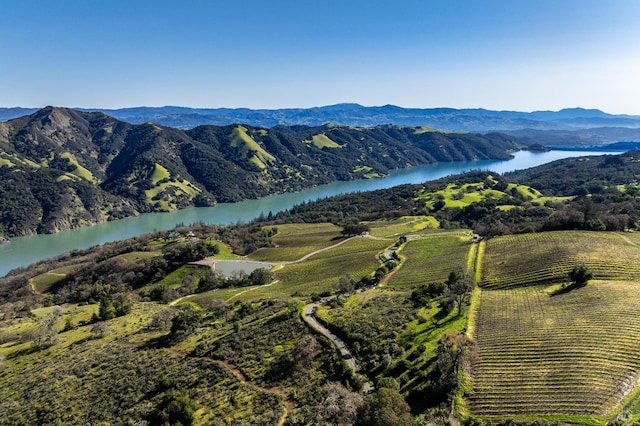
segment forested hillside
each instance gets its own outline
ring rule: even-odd
[[[474,171],[417,185],[404,185],[366,193],[342,195],[300,205],[276,215],[276,219],[282,221],[331,221],[335,223],[397,218],[402,216],[428,214],[434,216],[443,228],[468,227],[483,235],[490,236],[504,234],[566,229],[611,230],[635,229],[640,222],[640,152],[630,152],[625,154],[582,157],[559,160],[549,164],[507,174],[503,176],[487,171]]]
[[[269,129],[238,125],[220,127],[202,126],[186,131],[150,124],[131,125],[98,112],[90,113],[61,108],[48,107],[33,114],[0,124],[0,215],[0,234],[11,236],[52,232],[151,211],[168,211],[191,206],[204,206],[296,190],[334,181],[386,176],[389,170],[440,161],[457,161],[475,159],[505,159],[510,157],[509,152],[523,147],[514,138],[498,134],[445,133],[419,128],[388,126],[357,128],[327,125],[318,127],[296,126],[291,127],[279,126]]]

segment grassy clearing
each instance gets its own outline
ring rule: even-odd
[[[320,149],[325,148],[342,148],[342,146],[332,140],[323,133],[322,134],[314,135],[311,141],[304,141],[307,143],[311,143]]]
[[[272,164],[276,162],[276,158],[265,150],[262,146],[251,137],[247,132],[248,129],[242,126],[237,126],[232,132],[232,137],[231,146],[239,150],[243,158],[248,158],[250,154],[251,156],[248,160],[263,170],[266,168],[268,164]]]
[[[161,165],[157,163],[155,163],[151,178],[152,180],[152,184],[155,185],[161,180],[170,178],[170,173],[166,168]]]
[[[366,223],[370,226],[370,234],[375,237],[394,238],[412,233],[439,228],[439,222],[432,216],[405,216],[391,220],[383,220]]]
[[[60,157],[65,158],[76,168],[70,173],[88,181],[96,183],[98,181],[95,177],[92,172],[80,165],[71,152],[65,152],[61,154],[60,153]]]
[[[640,283],[628,281],[592,281],[585,287],[561,295],[549,296],[541,286],[498,290],[483,290],[480,295],[475,327],[475,335],[479,352],[473,384],[473,391],[466,399],[472,414],[484,418],[510,418],[522,416],[567,416],[567,421],[584,424],[602,424],[620,407],[623,400],[634,388],[640,368],[640,360],[637,356],[637,343],[640,338],[640,305],[629,302],[640,298]],[[570,416],[589,416],[576,418],[572,420]]]
[[[206,272],[210,270],[210,266],[190,265],[184,265],[169,274],[160,281],[151,285],[154,287],[159,287],[173,289],[179,289],[183,284],[184,279],[189,276],[194,276],[197,280],[195,284],[197,287],[197,282]]]
[[[86,264],[81,262],[81,264],[73,265],[65,267],[54,269],[50,271],[36,276],[30,280],[30,284],[34,291],[41,293],[46,293],[53,286],[62,279],[68,274],[80,268]]]
[[[170,181],[159,184],[148,190],[145,190],[145,195],[150,203],[156,202],[164,210],[172,210],[177,208],[178,206],[174,197],[171,193],[175,193],[175,196],[180,196],[185,195],[192,199],[194,197],[201,191],[188,181],[187,180],[175,181]],[[158,200],[153,200],[156,198],[162,193],[162,198]]]
[[[9,167],[13,167],[15,164],[9,160],[4,158],[0,158],[0,167],[4,167],[5,166]]]
[[[485,182],[461,184],[453,183],[448,184],[446,188],[441,190],[424,192],[420,197],[425,203],[428,208],[434,208],[435,203],[441,200],[445,202],[445,208],[460,208],[465,207],[471,204],[489,200],[498,201],[501,205],[497,207],[502,210],[506,210],[517,207],[515,196],[520,200],[528,200],[535,203],[542,204],[546,202],[563,202],[571,199],[574,197],[551,197],[545,196],[536,189],[523,185],[513,184],[509,184],[504,191],[493,189],[487,186]],[[494,181],[490,175],[489,179]]]
[[[626,234],[582,231],[560,231],[552,232],[512,235],[494,238],[487,241],[485,258],[480,286],[484,288],[504,288],[566,281],[567,272],[578,263],[584,263],[592,270],[596,279],[626,279],[633,280],[640,279],[640,250]]]
[[[129,262],[134,262],[141,259],[148,259],[159,256],[163,253],[156,251],[135,251],[137,252],[132,252],[119,255],[114,257],[114,259],[123,259]]]
[[[271,248],[262,248],[253,253],[248,257],[253,260],[276,262],[297,260],[305,255],[320,249],[331,246],[339,242],[343,236],[340,234],[341,228],[329,223],[322,223],[320,224],[296,224],[278,225],[278,234],[271,239],[277,247]]]
[[[67,275],[63,274],[50,272],[47,272],[39,275],[30,280],[30,284],[34,291],[41,294],[46,292],[58,282],[63,279]]]
[[[243,294],[252,291],[259,287],[253,286],[248,287],[221,289],[217,289],[197,294],[186,296],[180,300],[178,304],[190,303],[194,303],[202,308],[206,308],[208,306],[215,300],[221,300],[228,301],[241,300],[236,297],[241,293]]]
[[[406,289],[436,281],[445,281],[450,272],[461,266],[467,267],[470,250],[473,246],[468,234],[464,234],[459,231],[452,232],[437,232],[409,240],[400,253],[405,260],[403,264],[393,275],[387,285],[389,288]]]

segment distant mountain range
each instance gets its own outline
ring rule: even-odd
[[[131,124],[98,112],[87,112],[55,107],[47,107],[32,114],[0,123],[0,235],[10,236],[54,232],[152,211],[168,211],[186,207],[212,205],[217,202],[230,202],[301,189],[338,180],[347,180],[387,175],[389,170],[430,163],[480,159],[508,159],[509,152],[526,147],[514,137],[498,133],[483,134],[435,131],[431,128],[399,126],[351,127],[334,125],[257,127],[245,124],[218,126],[206,125],[184,130],[149,123]]]
[[[550,111],[523,112],[507,111],[494,111],[483,109],[421,108],[406,108],[390,105],[375,107],[367,107],[357,104],[339,104],[313,108],[269,109],[225,108],[207,109],[166,106],[162,107],[143,107],[116,109],[78,109],[87,112],[99,111],[118,119],[133,124],[140,124],[149,122],[181,129],[188,129],[203,125],[227,125],[239,123],[268,128],[280,125],[292,126],[297,125],[318,126],[330,123],[337,125],[368,127],[387,124],[410,126],[428,126],[444,130],[484,132],[526,129],[547,130],[577,130],[601,127],[615,127],[640,128],[640,116],[607,114],[599,110],[578,108],[564,109],[556,112]],[[0,108],[0,121],[35,113],[38,109],[20,108]]]

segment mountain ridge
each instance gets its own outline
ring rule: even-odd
[[[30,115],[0,123],[0,235],[11,236],[54,232],[147,212],[168,211],[195,206],[210,206],[218,202],[233,202],[307,188],[340,180],[363,179],[386,175],[390,170],[437,162],[479,159],[509,159],[510,152],[526,147],[513,137],[501,134],[445,133],[413,127],[388,125],[364,128],[331,125],[315,126],[275,126],[269,129],[245,124],[218,126],[204,125],[186,130],[151,123],[131,124],[98,112],[87,112],[57,107],[46,107]]]
[[[149,121],[159,124],[184,129],[188,129],[207,124],[211,125],[246,124],[269,128],[279,125],[305,125],[316,126],[332,123],[340,125],[369,127],[386,124],[417,126],[428,126],[446,130],[463,131],[503,131],[529,128],[541,130],[577,130],[598,127],[621,127],[640,128],[640,116],[621,114],[609,114],[597,109],[567,108],[556,111],[542,111],[524,112],[503,110],[498,111],[481,108],[456,109],[443,107],[439,108],[406,108],[393,105],[365,106],[355,103],[343,103],[333,105],[305,108],[261,109],[239,108],[194,108],[175,106],[151,107],[135,107],[115,109],[85,108],[75,108],[75,110],[87,112],[101,112],[132,124],[141,124]],[[33,113],[39,109],[33,108],[0,108],[0,121],[6,120]]]

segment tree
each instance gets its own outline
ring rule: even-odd
[[[191,399],[188,393],[184,390],[172,390],[163,395],[151,418],[154,424],[166,424],[188,426],[193,424],[194,420],[194,414],[199,408],[197,402]]]
[[[214,299],[208,304],[207,310],[212,313],[215,318],[220,318],[226,320],[231,312],[231,308],[227,302],[221,299]]]
[[[306,334],[299,340],[294,349],[293,353],[293,357],[296,364],[298,366],[301,368],[309,368],[313,360],[317,353],[321,349],[320,345],[314,336],[310,334]]]
[[[449,331],[440,338],[436,351],[438,372],[440,373],[440,383],[452,391],[458,388],[458,374],[465,362],[472,362],[474,353],[474,341],[464,334]]]
[[[448,279],[445,283],[449,290],[452,299],[455,303],[458,309],[458,316],[462,313],[463,306],[467,302],[474,287],[474,283],[470,276],[474,274],[464,274],[461,269],[450,272]]]
[[[98,317],[100,320],[105,321],[114,318],[116,315],[116,311],[113,303],[109,297],[103,296],[100,301]]]
[[[265,285],[270,283],[273,279],[273,274],[268,270],[264,268],[258,268],[254,270],[249,274],[249,278],[254,285]]]
[[[37,328],[27,333],[24,338],[31,341],[34,348],[41,349],[56,344],[59,338],[58,333],[55,329],[55,325],[60,317],[60,310],[55,310],[40,320]]]
[[[358,411],[358,415],[354,424],[364,426],[409,426],[413,424],[410,412],[410,407],[401,395],[396,390],[388,388],[380,388],[375,393],[368,396],[364,399],[364,403]]]
[[[572,270],[568,272],[568,276],[574,286],[582,286],[586,285],[589,280],[593,278],[593,274],[592,273],[585,264],[579,264],[574,266]]]
[[[322,398],[320,402],[314,409],[314,423],[317,424],[345,426],[353,424],[358,410],[361,406],[363,402],[362,396],[355,392],[351,392],[341,384],[337,382],[331,382],[326,384],[322,388]]]
[[[151,328],[162,330],[167,330],[171,327],[172,323],[172,319],[174,315],[174,308],[163,308],[153,316],[152,320],[149,326]]]
[[[185,339],[189,335],[195,331],[201,319],[199,312],[194,309],[190,305],[186,305],[172,318],[172,322],[170,330],[169,338],[174,341],[180,341]]]
[[[364,233],[369,232],[370,228],[367,224],[359,223],[353,223],[351,224],[347,224],[343,226],[343,231],[342,229],[341,234],[349,236],[359,235]]]
[[[338,296],[348,294],[355,290],[355,283],[349,275],[344,275],[346,276],[341,276],[339,280],[334,284],[334,287]]]
[[[106,322],[102,321],[99,321],[92,326],[90,332],[97,338],[102,338],[109,334],[110,330]]]
[[[132,307],[133,303],[129,295],[123,293],[119,293],[115,298],[113,302],[114,310],[116,316],[122,316],[126,315],[131,312]]]

